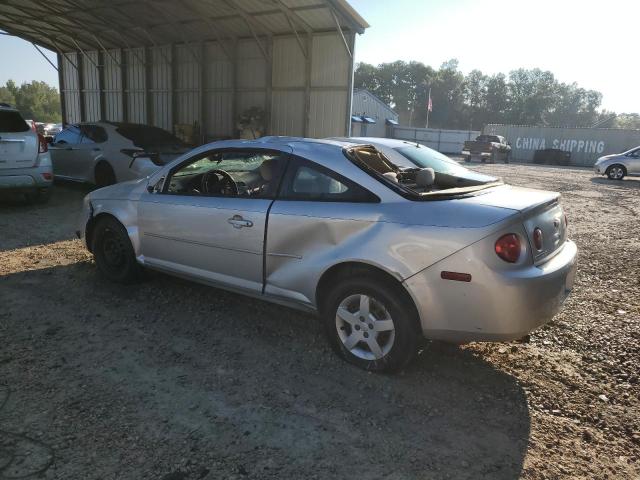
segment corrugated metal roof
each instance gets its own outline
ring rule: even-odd
[[[336,19],[343,29],[361,33],[370,25],[344,0],[83,0],[3,0],[0,4],[0,29],[49,49],[67,52],[76,51],[186,43],[210,40],[244,38],[299,33],[297,34],[337,30]]]

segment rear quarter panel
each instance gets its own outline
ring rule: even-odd
[[[451,201],[431,202],[400,202],[396,204],[370,204],[318,202],[276,201],[269,215],[266,252],[266,293],[314,305],[316,287],[323,273],[337,264],[348,262],[359,262],[377,267],[401,281],[491,233],[504,219],[518,213],[507,209],[497,209],[491,214],[473,217],[474,207],[457,209]]]

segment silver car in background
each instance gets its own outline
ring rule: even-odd
[[[605,175],[612,180],[621,180],[626,176],[636,176],[640,175],[640,146],[622,153],[604,156],[599,158],[594,165],[594,172],[599,175]]]
[[[45,202],[50,198],[53,181],[52,165],[48,146],[43,136],[39,134],[24,120],[19,111],[7,104],[1,103],[0,108],[0,191],[11,191],[24,193],[30,201]]]
[[[116,183],[146,177],[167,163],[189,150],[185,144],[171,133],[157,127],[137,124],[103,122],[71,124],[55,136],[50,147],[55,176],[59,178],[95,184],[100,187],[107,186]]]
[[[85,197],[78,235],[94,255],[99,272],[109,280],[126,283],[138,279],[141,266],[320,314],[331,345],[345,359],[371,371],[395,371],[411,361],[423,337],[455,342],[515,340],[552,319],[571,290],[576,269],[577,246],[567,238],[567,223],[557,193],[513,187],[491,177],[477,175],[460,166],[453,172],[449,163],[440,164],[426,147],[399,141],[385,143],[384,150],[361,140],[318,140],[269,136],[260,140],[216,142],[197,148],[143,179],[96,190]]]

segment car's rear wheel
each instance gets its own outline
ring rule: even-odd
[[[606,172],[607,177],[612,180],[622,180],[626,174],[627,173],[625,167],[622,165],[613,165],[609,167],[608,168]]]
[[[116,182],[116,177],[114,172],[111,166],[105,161],[101,161],[95,168],[95,172],[94,173],[96,186],[100,188],[115,184]]]
[[[401,287],[380,280],[363,277],[352,277],[339,282],[329,294],[326,300],[323,315],[324,326],[330,342],[335,351],[346,360],[364,369],[379,372],[391,372],[399,370],[406,366],[416,354],[420,338],[420,332],[417,314],[409,296],[401,291]]]
[[[93,230],[92,239],[92,249],[97,267],[102,275],[113,282],[128,284],[140,279],[141,268],[136,260],[133,247],[124,226],[112,217],[100,218]]]

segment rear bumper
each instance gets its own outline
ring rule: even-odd
[[[53,173],[51,165],[46,165],[34,167],[14,169],[0,170],[0,190],[22,190],[27,191],[48,188],[53,185]],[[49,179],[45,178],[47,175]]]
[[[559,310],[572,288],[577,266],[577,248],[574,242],[566,241],[558,253],[544,264],[514,269],[503,272],[495,271],[479,260],[476,265],[470,260],[474,254],[457,254],[409,279],[404,283],[412,295],[418,308],[425,337],[459,343],[478,341],[504,341],[518,339],[550,321]],[[472,281],[468,283],[442,280],[439,275],[443,270],[472,272]]]

